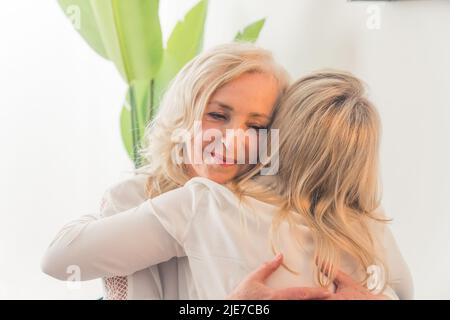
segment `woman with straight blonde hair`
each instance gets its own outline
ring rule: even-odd
[[[65,231],[52,243],[44,260],[44,270],[53,276],[61,278],[67,264],[77,264],[85,271],[81,278],[86,280],[101,276],[95,267],[106,260],[123,262],[121,271],[125,274],[178,257],[187,257],[192,273],[192,285],[200,299],[243,298],[244,287],[256,277],[263,277],[271,289],[282,290],[294,286],[327,288],[332,293],[312,298],[347,299],[361,299],[412,298],[412,286],[408,269],[381,214],[377,212],[379,205],[377,161],[378,157],[379,121],[375,108],[364,96],[364,90],[359,80],[351,75],[343,72],[318,72],[297,81],[287,92],[276,109],[271,129],[277,133],[270,136],[272,142],[279,136],[279,146],[270,144],[271,157],[259,164],[245,167],[237,178],[219,182],[199,176],[192,178],[183,186],[161,194],[133,208],[110,217],[84,223],[82,230],[77,230],[75,239]],[[262,270],[249,276],[249,272],[278,252],[284,255],[283,267],[270,274]],[[261,176],[262,170],[273,161],[278,163],[279,171],[270,176]],[[263,298],[281,298],[276,291]],[[98,252],[107,252],[101,258],[97,258]],[[279,253],[275,261],[282,261]],[[112,251],[110,243],[117,244]],[[118,242],[130,238],[134,241]]]

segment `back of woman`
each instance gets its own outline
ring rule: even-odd
[[[380,137],[380,121],[376,108],[367,98],[363,83],[350,73],[330,70],[311,73],[295,82],[284,95],[274,117],[272,130],[278,130],[279,148],[271,160],[279,162],[279,170],[273,177],[265,180],[278,197],[277,205],[281,208],[274,220],[273,229],[283,220],[287,221],[295,228],[294,218],[299,218],[309,227],[314,244],[312,260],[315,265],[315,279],[322,287],[331,285],[339,269],[345,269],[356,279],[373,290],[377,286],[373,277],[378,279],[380,291],[387,285],[398,286],[401,282],[403,287],[397,291],[405,298],[412,298],[412,281],[407,267],[386,224],[390,222],[380,210],[380,189],[378,165]],[[300,243],[304,242],[302,232],[294,231],[294,235]],[[262,199],[267,198],[267,194],[256,192],[253,196]]]

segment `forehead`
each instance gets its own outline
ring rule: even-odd
[[[256,112],[270,114],[277,99],[279,88],[276,80],[272,75],[264,73],[258,73],[246,73],[229,82],[220,88],[211,96],[210,101],[218,101],[230,106],[237,112]]]

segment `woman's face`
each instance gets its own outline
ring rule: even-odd
[[[187,164],[188,172],[192,177],[197,176],[205,177],[221,184],[228,182],[248,170],[254,163],[250,163],[249,154],[257,151],[258,147],[249,137],[242,139],[241,133],[246,133],[256,138],[255,132],[247,129],[264,129],[268,127],[279,90],[277,83],[274,77],[268,74],[260,73],[245,73],[217,90],[211,97],[202,117],[200,134],[203,138],[200,147],[195,148],[195,140],[191,145],[190,159],[191,164]],[[224,140],[219,140],[215,137],[220,132]],[[245,161],[243,161],[242,153],[245,149]],[[196,156],[196,161],[192,160],[192,155]],[[240,153],[241,157],[237,158]]]

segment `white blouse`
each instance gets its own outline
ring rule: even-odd
[[[136,279],[141,278],[148,284],[147,289],[136,289],[131,286],[131,290],[143,291],[153,288],[148,298],[213,299],[223,299],[252,271],[273,256],[269,243],[269,229],[274,215],[279,208],[249,197],[242,202],[227,188],[205,178],[196,177],[192,179],[182,187],[141,203],[135,207],[109,216],[101,217],[89,216],[65,226],[48,248],[42,262],[43,272],[64,281],[67,277],[66,269],[75,264],[81,269],[80,280],[87,280],[104,277],[133,275]],[[273,288],[280,288],[296,286],[316,286],[314,271],[315,267],[313,256],[314,246],[309,228],[298,217],[296,230],[290,230],[288,223],[283,221],[275,238],[276,248],[284,254],[284,261],[296,274],[281,267],[268,278],[267,285]],[[379,251],[385,260],[389,270],[388,275],[376,273],[369,283],[377,282],[381,287],[385,277],[388,285],[384,293],[392,298],[412,299],[413,293],[411,276],[388,227],[374,222],[371,229]],[[361,276],[355,273],[355,264],[343,254],[341,269],[350,275]],[[298,233],[301,237],[300,245],[293,239],[292,232]],[[166,296],[164,292],[168,292],[172,297]]]
[[[197,299],[197,294],[192,283],[192,276],[187,257],[174,257],[168,261],[155,265],[149,267],[126,276],[120,276],[106,277],[102,278],[104,292],[103,299],[108,300],[165,300],[188,299]],[[110,216],[137,206],[148,199],[145,190],[149,176],[141,172],[133,175],[115,184],[106,190],[102,199],[102,203],[100,213],[101,217]],[[113,272],[109,274],[118,274]],[[97,217],[90,217],[96,219]]]

